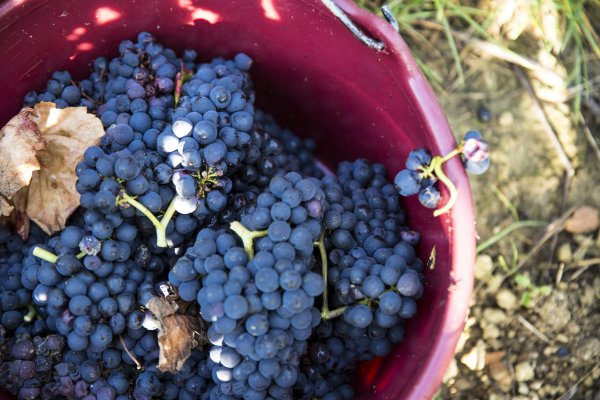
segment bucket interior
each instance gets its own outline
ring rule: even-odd
[[[436,100],[401,39],[381,19],[370,25],[371,17],[344,0],[339,4],[387,45],[384,53],[370,49],[356,39],[319,1],[297,0],[217,1],[168,0],[83,2],[76,0],[22,0],[3,2],[0,6],[0,99],[0,124],[4,125],[20,109],[23,96],[27,91],[43,89],[52,72],[58,69],[68,69],[76,80],[89,76],[89,62],[100,55],[115,56],[120,40],[135,38],[139,31],[150,31],[162,43],[179,52],[185,48],[197,49],[201,62],[217,56],[230,57],[243,50],[255,60],[250,74],[257,90],[257,106],[273,114],[280,123],[292,128],[297,134],[317,139],[317,157],[333,170],[339,161],[365,158],[385,164],[391,177],[403,167],[408,152],[415,147],[427,147],[434,155],[447,152],[455,145],[450,130]],[[427,268],[424,296],[418,304],[418,315],[407,323],[406,339],[387,357],[360,368],[356,384],[358,399],[424,398],[433,395],[450,360],[467,310],[472,283],[474,235],[468,183],[458,160],[452,160],[446,172],[456,184],[461,196],[451,214],[436,218],[413,197],[405,201],[410,226],[422,234],[419,255],[425,262],[435,246],[437,256],[433,269]]]

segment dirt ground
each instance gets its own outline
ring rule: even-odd
[[[566,78],[566,66],[549,55],[528,54],[545,68],[529,70],[508,63],[486,49],[462,43],[460,55],[465,75],[464,82],[459,79],[454,68],[446,39],[440,31],[421,29],[418,33],[434,45],[426,45],[422,39],[408,36],[407,40],[414,54],[444,80],[455,83],[444,88],[433,84],[458,140],[469,129],[478,128],[491,144],[492,167],[485,175],[471,179],[477,217],[478,245],[490,239],[492,244],[481,250],[477,258],[475,290],[468,319],[453,361],[437,394],[437,399],[600,399],[600,236],[598,228],[598,211],[600,207],[600,154],[597,147],[600,142],[600,113],[592,108],[600,99],[596,75],[591,75],[590,101],[584,97],[582,111],[585,122],[576,124],[571,97],[573,93],[564,83],[553,85],[552,78]],[[491,112],[491,119],[486,122],[477,119],[478,109],[483,106]],[[565,191],[565,172],[572,168],[575,175]],[[500,238],[498,234],[508,226],[521,227]],[[527,82],[532,83],[531,91],[526,90]],[[558,139],[555,146],[552,135]],[[543,111],[535,104],[539,101]]]

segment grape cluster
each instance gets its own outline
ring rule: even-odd
[[[441,168],[442,164],[456,155],[460,155],[465,168],[469,173],[477,175],[486,172],[490,165],[489,146],[482,138],[478,131],[472,130],[467,132],[463,140],[455,150],[444,157],[432,157],[426,149],[422,148],[412,150],[409,154],[405,164],[406,168],[398,172],[395,177],[394,182],[399,193],[403,196],[410,196],[418,194],[419,203],[428,208],[437,208],[441,198],[440,190],[435,186],[439,179],[443,179],[445,185],[451,186],[452,184],[445,176]]]
[[[388,181],[385,167],[362,160],[341,163],[336,176],[325,176],[312,154],[316,143],[278,125],[272,117],[254,107],[255,96],[249,74],[252,59],[241,53],[230,60],[217,58],[208,63],[196,63],[196,51],[186,50],[181,57],[143,31],[135,41],[122,41],[117,58],[96,58],[90,78],[75,83],[67,71],[55,72],[42,93],[30,92],[23,101],[28,106],[40,101],[54,101],[59,108],[82,105],[100,117],[106,132],[97,145],[88,148],[75,170],[81,204],[60,233],[48,238],[33,222],[27,242],[6,227],[0,229],[0,387],[24,399],[202,399],[352,399],[352,374],[357,362],[388,354],[404,337],[404,320],[416,314],[416,300],[423,294],[423,265],[414,253],[420,234],[408,229],[396,186]],[[163,372],[157,367],[161,353],[157,332],[161,325],[148,305],[159,296],[177,304],[183,314],[204,320],[206,347],[193,349],[179,372]],[[474,163],[481,163],[482,148],[466,140],[463,155]],[[412,156],[410,170],[416,174],[432,160],[425,151]],[[418,180],[420,186],[433,188],[434,177]]]

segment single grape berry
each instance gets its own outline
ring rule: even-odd
[[[420,188],[420,183],[421,179],[417,172],[410,170],[405,169],[400,171],[396,176],[394,180],[394,183],[400,195],[405,196],[410,196],[415,194],[419,192]]]
[[[432,186],[429,186],[424,188],[419,191],[419,196],[418,196],[420,203],[424,206],[428,208],[435,208],[438,206],[440,199],[440,193],[437,189]]]
[[[488,158],[489,158],[489,144],[481,138],[470,138],[465,141],[461,151],[464,158],[467,160],[475,162],[480,162]]]
[[[487,123],[491,121],[493,116],[491,111],[485,106],[481,104],[478,108],[477,113],[477,117],[480,122]]]
[[[491,159],[487,158],[481,161],[477,162],[475,162],[470,160],[466,160],[465,165],[465,169],[470,173],[475,175],[479,175],[485,173],[489,168],[490,164],[490,160]]]
[[[419,167],[424,166],[428,166],[431,161],[431,156],[426,149],[422,148],[414,150],[410,152],[405,165],[408,170],[418,171]]]

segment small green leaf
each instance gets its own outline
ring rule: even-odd
[[[518,286],[520,286],[524,288],[530,288],[532,287],[530,279],[527,275],[521,274],[517,274],[514,279]]]
[[[531,300],[531,292],[529,291],[525,291],[527,292],[524,292],[521,298],[521,303],[524,307],[528,308]]]
[[[544,296],[546,296],[550,295],[552,291],[552,287],[549,285],[544,285],[537,288],[539,293]]]

